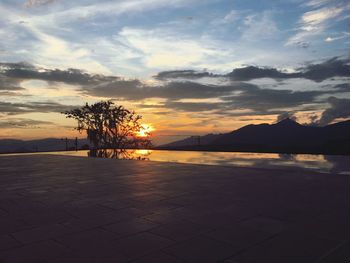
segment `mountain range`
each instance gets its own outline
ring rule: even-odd
[[[218,134],[209,134],[202,136],[194,136],[174,142],[156,147],[154,149],[181,150],[220,151],[251,152],[291,153],[335,154],[350,155],[350,120],[345,121],[332,124],[322,127],[316,126],[309,126],[300,124],[291,119],[287,118],[275,124],[268,124],[248,125],[228,133]],[[47,138],[49,139],[33,140],[28,141],[12,139],[4,139],[0,140],[0,153],[30,152],[43,151],[62,151],[66,150],[65,140],[54,138]],[[85,149],[89,147],[89,142],[85,139],[78,139],[78,149]],[[66,145],[69,150],[75,149],[74,140],[70,139]]]
[[[309,126],[300,124],[291,119],[287,118],[275,124],[268,124],[248,125],[231,132],[222,134],[210,134],[198,137],[193,136],[185,139],[160,146],[156,149],[187,150],[229,151],[269,152],[284,153],[306,153],[329,154],[350,154],[350,120],[340,122],[321,127],[317,126]]]
[[[64,139],[52,138],[46,138],[48,139],[31,140],[27,141],[14,139],[4,139],[0,140],[0,153],[7,153],[26,152],[49,151],[61,151],[66,150],[66,144]],[[83,148],[87,148],[89,144],[86,139],[78,139],[78,147],[79,149]],[[75,149],[75,140],[70,138],[67,142],[67,148],[70,150]]]

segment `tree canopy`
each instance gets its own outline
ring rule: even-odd
[[[81,132],[85,131],[88,139],[93,145],[95,149],[103,149],[110,148],[115,149],[138,148],[147,148],[151,146],[151,142],[149,136],[143,137],[136,136],[142,129],[141,121],[142,117],[134,112],[127,109],[120,105],[116,105],[111,101],[102,101],[90,105],[87,103],[83,107],[64,112],[67,118],[71,118],[77,120],[77,126],[75,129]]]

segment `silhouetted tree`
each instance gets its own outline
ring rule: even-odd
[[[78,124],[76,128],[79,132],[86,131],[88,140],[92,143],[95,149],[106,148],[120,149],[133,148],[147,148],[151,146],[151,142],[148,137],[142,138],[137,136],[137,134],[142,128],[140,121],[142,117],[134,112],[128,110],[122,106],[115,105],[112,101],[103,101],[90,105],[87,103],[83,107],[64,112],[67,118],[71,118],[77,120]]]

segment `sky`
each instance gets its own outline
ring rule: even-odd
[[[143,122],[155,128],[154,135],[156,140],[162,141],[188,135],[229,132],[248,124],[272,123],[287,117],[309,125],[325,125],[350,118],[350,2],[345,0],[165,0],[0,0],[0,138],[32,139],[54,137],[84,137],[73,130],[75,122],[64,117],[60,112],[94,102],[111,99],[118,104],[134,110],[143,116]]]

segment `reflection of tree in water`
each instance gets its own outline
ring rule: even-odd
[[[149,155],[150,155],[152,151],[146,150],[141,150],[121,149],[91,149],[88,153],[89,158],[90,157],[107,158],[119,159],[128,160],[149,160]]]

